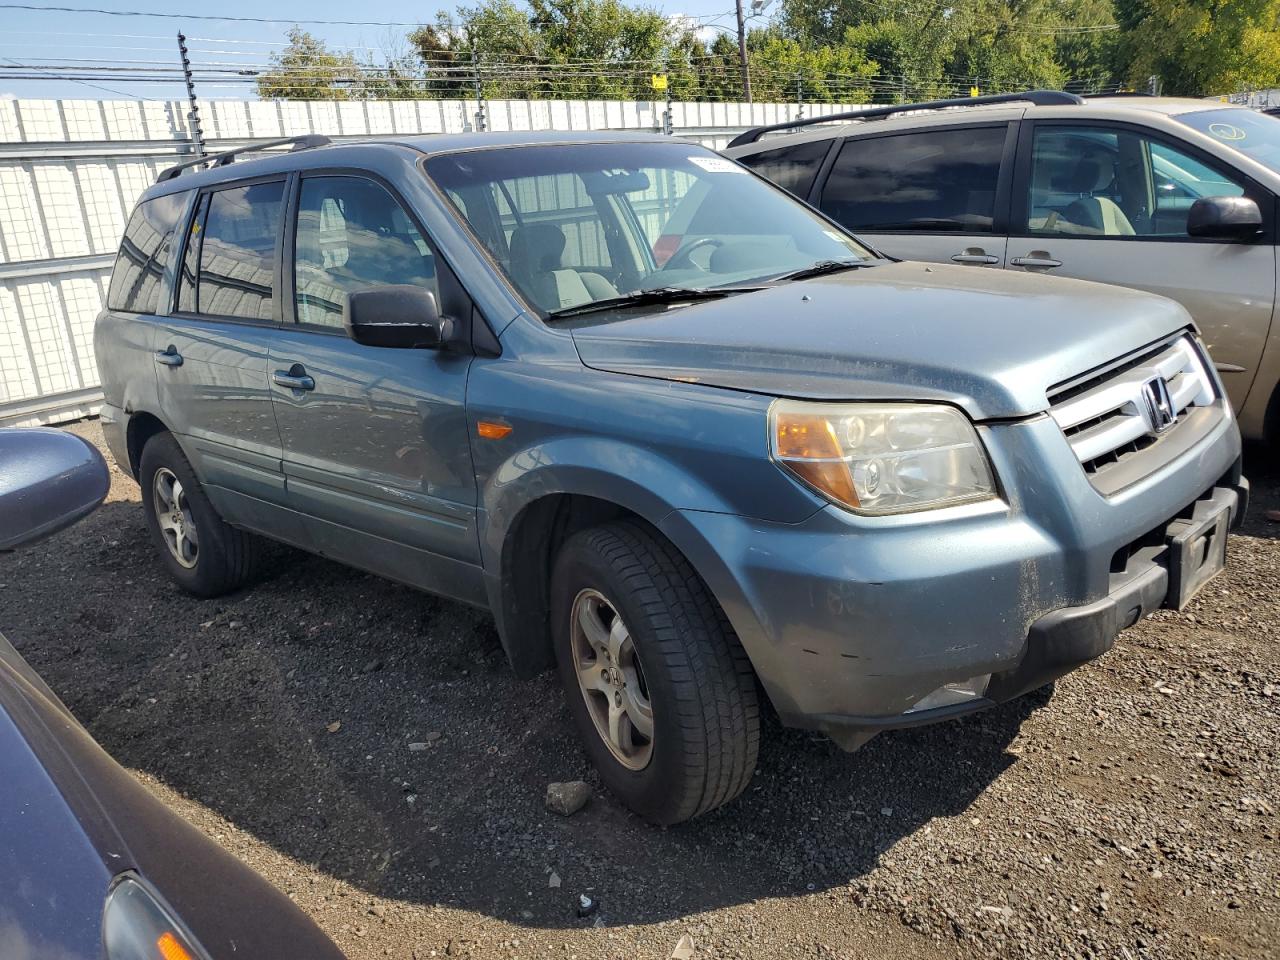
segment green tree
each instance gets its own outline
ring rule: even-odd
[[[482,0],[477,6],[460,8],[452,18],[442,13],[437,24],[410,34],[429,76],[436,71],[457,91],[473,81],[472,56],[481,79],[483,96],[490,98],[653,98],[651,76],[671,62],[682,69],[686,87],[692,70],[691,58],[696,48],[691,30],[650,7],[631,7],[618,0],[530,0],[528,6],[519,6],[512,0]]]
[[[1164,92],[1173,95],[1198,96],[1234,92],[1242,86],[1272,86],[1280,76],[1280,35],[1277,31],[1280,0],[1116,0],[1116,18],[1121,30],[1118,42],[1119,70],[1135,87],[1145,88],[1149,76],[1159,76]]]
[[[1057,26],[1054,35],[1054,57],[1066,79],[1066,88],[1084,92],[1106,88],[1115,84],[1119,34],[1113,0],[1050,0],[1051,19]]]
[[[261,99],[338,100],[364,97],[364,75],[358,62],[350,53],[334,53],[308,32],[294,25],[287,34],[289,42],[282,52],[270,54],[270,68],[256,78],[257,93]]]

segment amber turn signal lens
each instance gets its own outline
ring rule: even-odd
[[[850,471],[830,418],[820,415],[797,413],[788,413],[778,417],[776,422],[775,443],[776,456],[794,473],[829,496],[853,507],[859,507],[859,501]]]
[[[498,422],[480,420],[477,424],[477,430],[479,437],[486,439],[501,439],[509,435],[512,431],[513,427],[507,424]]]
[[[191,954],[186,950],[172,932],[166,931],[156,941],[157,948],[163,960],[192,960]]]

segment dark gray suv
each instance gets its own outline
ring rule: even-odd
[[[490,133],[316,146],[243,163],[225,155],[203,172],[167,171],[144,196],[128,227],[95,339],[106,396],[102,422],[115,458],[139,480],[151,535],[168,570],[189,592],[210,597],[250,582],[260,534],[492,611],[514,670],[526,676],[558,665],[570,710],[605,784],[652,821],[676,822],[725,804],[750,782],[766,702],[786,724],[824,731],[851,750],[881,729],[941,720],[1017,696],[1108,650],[1120,630],[1161,605],[1182,606],[1224,563],[1227,528],[1244,512],[1239,435],[1220,383],[1183,308],[1156,296],[1086,283],[889,261],[739,164],[670,137]]]

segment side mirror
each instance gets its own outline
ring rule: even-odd
[[[103,457],[93,445],[74,434],[50,429],[0,429],[0,554],[47,536],[77,521],[97,508],[107,494],[110,484],[110,475]]]
[[[1188,211],[1187,231],[1190,236],[1234,240],[1247,240],[1255,238],[1261,231],[1263,225],[1261,213],[1256,202],[1246,197],[1232,197],[1221,196],[1197,199]]]
[[[361,344],[378,347],[439,349],[451,340],[453,322],[440,316],[434,294],[416,285],[385,285],[348,294],[344,308],[343,325],[351,338]]]

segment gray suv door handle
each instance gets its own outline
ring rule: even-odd
[[[953,262],[965,264],[980,264],[989,265],[999,263],[999,258],[993,255],[986,254],[980,250],[968,250],[962,253],[954,255],[950,258]]]
[[[1050,257],[1040,251],[1034,251],[1031,255],[1013,258],[1009,261],[1011,265],[1038,268],[1055,268],[1062,265],[1062,261]]]
[[[164,350],[155,352],[155,361],[159,364],[171,367],[178,367],[182,365],[184,361],[182,356],[172,344]]]
[[[306,374],[302,364],[294,364],[288,371],[277,370],[273,372],[272,379],[274,383],[280,386],[296,390],[310,391],[315,389],[315,382],[313,378]]]

